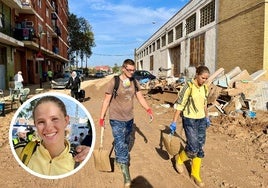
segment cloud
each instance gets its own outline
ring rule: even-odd
[[[96,46],[93,50],[93,58],[95,53],[103,54],[107,53],[122,54],[133,54],[135,49],[145,41],[165,23],[180,9],[174,4],[184,4],[180,2],[173,3],[175,2],[172,0],[147,0],[143,1],[129,0],[122,1],[112,0],[108,1],[104,0],[69,0],[70,13],[73,13],[79,17],[85,18],[90,24],[94,33]],[[187,0],[178,0],[183,2]]]

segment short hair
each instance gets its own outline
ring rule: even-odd
[[[123,63],[122,67],[124,67],[128,65],[135,66],[135,62],[131,59],[125,59]]]

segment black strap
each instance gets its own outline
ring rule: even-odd
[[[117,94],[118,96],[117,91],[119,87],[120,81],[120,79],[118,75],[114,76],[115,83],[112,95],[112,99],[113,97],[116,98]]]
[[[114,88],[112,94],[112,98],[110,99],[115,98],[116,98],[117,95],[118,97],[117,91],[119,87],[120,81],[120,79],[118,75],[114,76],[115,81]],[[133,81],[135,89],[135,92],[139,91],[138,90],[137,80],[133,78],[130,78],[130,81]]]

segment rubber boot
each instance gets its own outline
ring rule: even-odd
[[[131,184],[131,180],[129,170],[129,166],[125,164],[122,164],[120,165],[124,180],[124,183],[125,187],[129,187]]]
[[[189,160],[189,159],[185,151],[183,149],[177,157],[176,162],[175,168],[176,167],[177,172],[181,174],[181,172],[182,174],[184,170],[183,165],[185,161]]]
[[[195,158],[194,157],[192,161],[191,172],[191,176],[194,181],[195,182],[197,186],[202,187],[206,186],[205,185],[202,181],[200,177],[201,160],[201,158],[197,157],[196,157]]]

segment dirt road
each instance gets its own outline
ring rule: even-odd
[[[212,188],[218,187],[235,188],[247,188],[258,187],[263,188],[268,187],[268,137],[267,133],[268,125],[268,112],[257,112],[257,120],[248,120],[241,117],[220,117],[212,119],[213,125],[208,129],[205,149],[205,156],[201,170],[201,175],[207,187]],[[152,107],[154,114],[154,121],[150,123],[145,111],[136,102],[135,115],[136,128],[133,134],[134,138],[134,143],[131,153],[131,162],[130,171],[133,182],[132,187],[141,188],[172,188],[183,187],[188,188],[195,187],[190,179],[189,180],[187,171],[184,175],[177,174],[173,166],[173,156],[169,156],[161,142],[161,132],[168,128],[173,114],[173,109],[163,106],[163,96],[156,94],[147,98],[148,102]],[[95,170],[93,156],[81,170],[75,174],[67,178],[54,180],[41,179],[30,174],[21,168],[11,153],[8,142],[8,136],[9,124],[14,113],[9,113],[4,117],[0,117],[0,129],[1,133],[0,138],[0,183],[1,187],[13,187],[42,188],[48,187],[69,188],[86,187],[109,188],[115,187],[118,188],[123,187],[123,180],[122,176],[116,168],[114,172],[100,172]],[[101,106],[104,95],[104,86],[108,78],[104,79],[85,81],[82,86],[86,88],[86,96],[88,99],[83,104],[91,114],[96,125],[96,135],[97,133],[96,147],[99,143],[99,133],[98,120]],[[112,140],[111,129],[108,124],[105,133],[104,148],[110,150],[112,146]],[[112,153],[112,158],[114,158],[114,153]],[[60,92],[67,92],[63,90]]]

